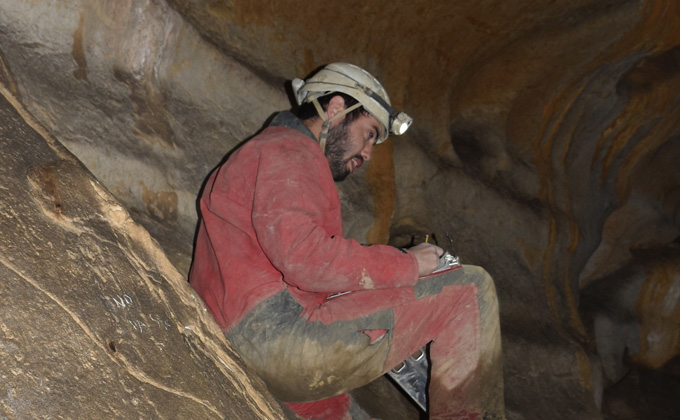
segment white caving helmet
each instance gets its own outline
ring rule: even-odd
[[[293,91],[298,105],[309,102],[313,103],[319,115],[325,121],[319,141],[323,151],[324,150],[329,127],[332,120],[339,118],[361,105],[382,124],[383,132],[375,144],[382,143],[390,135],[402,135],[412,123],[412,119],[406,114],[402,112],[397,113],[392,109],[387,92],[376,78],[366,71],[352,64],[346,63],[333,63],[327,65],[305,81],[297,78],[292,81]],[[349,95],[359,102],[353,106],[349,107],[329,121],[316,99],[334,92],[339,92]]]

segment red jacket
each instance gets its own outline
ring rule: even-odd
[[[326,159],[317,143],[307,135],[293,128],[282,126],[270,126],[234,152],[225,163],[210,175],[200,201],[201,219],[190,277],[190,282],[200,295],[224,332],[228,331],[259,303],[285,289],[303,306],[303,317],[328,323],[338,319],[350,319],[393,306],[402,300],[413,296],[412,287],[418,280],[417,260],[409,252],[385,245],[364,246],[354,240],[342,238],[341,208],[337,191]],[[337,292],[353,292],[337,298],[327,298]],[[295,119],[297,127],[304,127]]]

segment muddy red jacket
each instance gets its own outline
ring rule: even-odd
[[[201,219],[189,281],[203,299],[223,331],[227,332],[259,303],[285,289],[303,306],[303,317],[328,323],[336,320],[353,318],[391,307],[413,294],[412,287],[418,280],[417,260],[409,252],[385,245],[363,246],[354,240],[342,238],[341,203],[326,159],[309,130],[291,114],[286,112],[279,115],[268,128],[235,151],[224,164],[212,173],[208,180],[200,201]],[[337,299],[333,295],[350,291]]]

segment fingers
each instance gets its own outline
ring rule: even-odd
[[[421,243],[411,248],[411,250],[417,249],[425,253],[430,252],[428,253],[433,253],[437,258],[441,257],[444,253],[445,251],[440,247],[436,245],[429,243]]]
[[[439,264],[439,259],[442,254],[443,256],[444,251],[441,247],[428,243],[421,243],[409,249],[409,251],[413,253],[418,263],[419,275],[425,275],[429,274],[437,268]]]
[[[441,256],[444,252],[444,250],[440,247],[436,245],[431,243],[427,243],[423,242],[409,249],[412,249],[410,250],[416,249],[429,250],[436,253],[438,255],[436,256]]]

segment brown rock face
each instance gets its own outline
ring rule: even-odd
[[[287,418],[257,378],[250,378],[197,296],[147,233],[84,167],[54,140],[45,140],[0,96],[0,147],[3,164],[0,170],[0,271],[2,278],[0,285],[0,377],[3,393],[0,403],[0,417],[7,419],[67,418],[250,419]]]
[[[537,0],[390,1],[321,3],[256,0],[174,0],[36,1],[4,0],[0,9],[0,80],[58,140],[67,146],[158,240],[183,275],[188,269],[196,218],[195,199],[208,172],[239,143],[255,133],[273,112],[290,107],[283,81],[304,75],[326,62],[349,61],[365,67],[386,85],[395,107],[411,114],[416,122],[407,134],[376,148],[370,168],[340,185],[347,234],[360,240],[406,245],[430,233],[442,245],[455,248],[464,262],[482,265],[495,277],[501,304],[508,419],[670,419],[677,414],[680,291],[680,170],[680,3],[675,0]],[[78,188],[89,198],[89,184],[77,183],[65,191],[52,175],[71,171],[47,159],[6,194],[30,195],[54,222],[77,233],[79,220],[66,203]],[[12,264],[21,274],[20,259],[36,265],[50,254],[25,251]],[[31,240],[33,221],[12,227],[12,236]],[[65,303],[71,287],[59,280],[49,292]],[[16,143],[13,153],[33,145]],[[109,348],[104,334],[98,348]],[[114,340],[121,354],[125,346]]]

